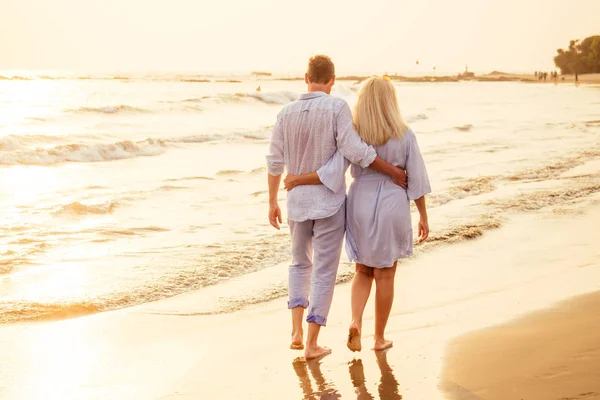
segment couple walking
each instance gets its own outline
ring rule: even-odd
[[[289,308],[292,314],[292,330],[291,349],[305,350],[305,358],[310,359],[329,354],[332,350],[318,345],[319,329],[326,324],[332,300],[343,240],[346,233],[346,248],[349,258],[357,264],[353,280],[351,300],[352,315],[347,346],[353,351],[361,351],[362,316],[374,280],[376,285],[375,306],[375,350],[383,350],[392,346],[392,342],[385,339],[384,332],[393,302],[396,260],[412,255],[413,241],[409,201],[414,200],[420,214],[418,241],[427,239],[429,230],[424,196],[431,191],[424,163],[414,134],[403,122],[397,102],[395,89],[388,77],[371,77],[362,87],[353,114],[345,101],[329,95],[335,82],[335,69],[330,57],[319,55],[310,58],[305,78],[309,90],[280,112],[273,130],[268,158],[269,222],[278,230],[283,217],[277,200],[284,168],[288,174],[283,184],[288,191],[287,205],[292,247],[292,263],[289,268]],[[351,163],[354,181],[346,198],[345,172]],[[308,327],[306,348],[303,339],[303,317],[306,308]]]

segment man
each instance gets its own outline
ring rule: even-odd
[[[284,166],[290,174],[298,175],[315,171],[322,167],[337,150],[348,160],[365,168],[369,167],[392,177],[397,184],[406,187],[406,172],[377,157],[375,150],[362,141],[353,128],[352,115],[348,104],[343,100],[329,95],[335,82],[335,69],[330,57],[318,55],[310,58],[305,78],[309,93],[302,94],[299,99],[283,108],[273,129],[269,155],[267,155],[269,194],[269,222],[278,230],[282,221],[282,215],[278,203],[278,193]],[[288,305],[292,313],[292,349],[305,350],[305,358],[310,359],[329,354],[332,350],[318,345],[317,340],[321,325],[325,326],[331,304],[345,230],[345,185],[335,192],[323,185],[298,186],[288,193],[288,216],[292,245],[292,264],[289,268],[289,298]],[[302,322],[305,307],[309,309],[307,318],[308,326],[307,342],[304,349]]]

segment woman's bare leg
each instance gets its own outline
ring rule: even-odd
[[[352,283],[351,297],[352,319],[349,331],[348,343],[347,344],[348,348],[353,351],[360,351],[362,347],[360,339],[362,328],[362,321],[364,310],[370,294],[373,280],[373,268],[357,263],[354,277]]]
[[[386,268],[378,268],[374,269],[374,277],[376,284],[375,309],[375,343],[374,350],[383,350],[392,346],[392,342],[385,339],[384,334],[387,323],[392,306],[394,297],[394,281],[397,262],[392,267]]]

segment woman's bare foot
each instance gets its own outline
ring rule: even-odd
[[[361,334],[359,328],[356,324],[352,324],[349,329],[349,333],[348,337],[347,346],[352,352],[361,351],[362,347],[361,342]]]
[[[302,350],[304,349],[303,338],[303,334],[302,330],[298,330],[300,331],[293,332],[292,335],[292,340],[291,342],[290,349],[295,350]]]
[[[326,347],[316,346],[314,347],[307,347],[305,351],[305,357],[307,360],[319,358],[328,355],[332,352],[332,350]]]
[[[388,349],[392,347],[393,346],[393,342],[389,340],[387,340],[383,338],[378,338],[380,339],[375,339],[375,344],[373,350],[378,351],[380,351]]]

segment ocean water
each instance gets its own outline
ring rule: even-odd
[[[198,290],[206,292],[205,313],[227,312],[252,304],[285,295],[285,264],[290,258],[287,225],[279,233],[268,225],[265,160],[271,128],[279,110],[305,90],[304,82],[242,76],[230,77],[163,74],[141,76],[73,76],[22,74],[14,76],[0,72],[0,323],[63,318],[132,306]],[[600,159],[600,87],[544,84],[462,82],[458,83],[396,83],[404,117],[415,132],[426,161],[434,192],[429,196],[431,239],[417,249],[417,253],[476,237],[499,226],[506,217],[550,207],[560,213],[577,213],[577,201],[600,190],[600,168],[589,168]],[[337,82],[333,94],[354,103],[360,86],[352,81]],[[340,281],[348,279],[351,268],[346,259],[340,269]],[[282,207],[286,196],[282,189],[280,196]]]

